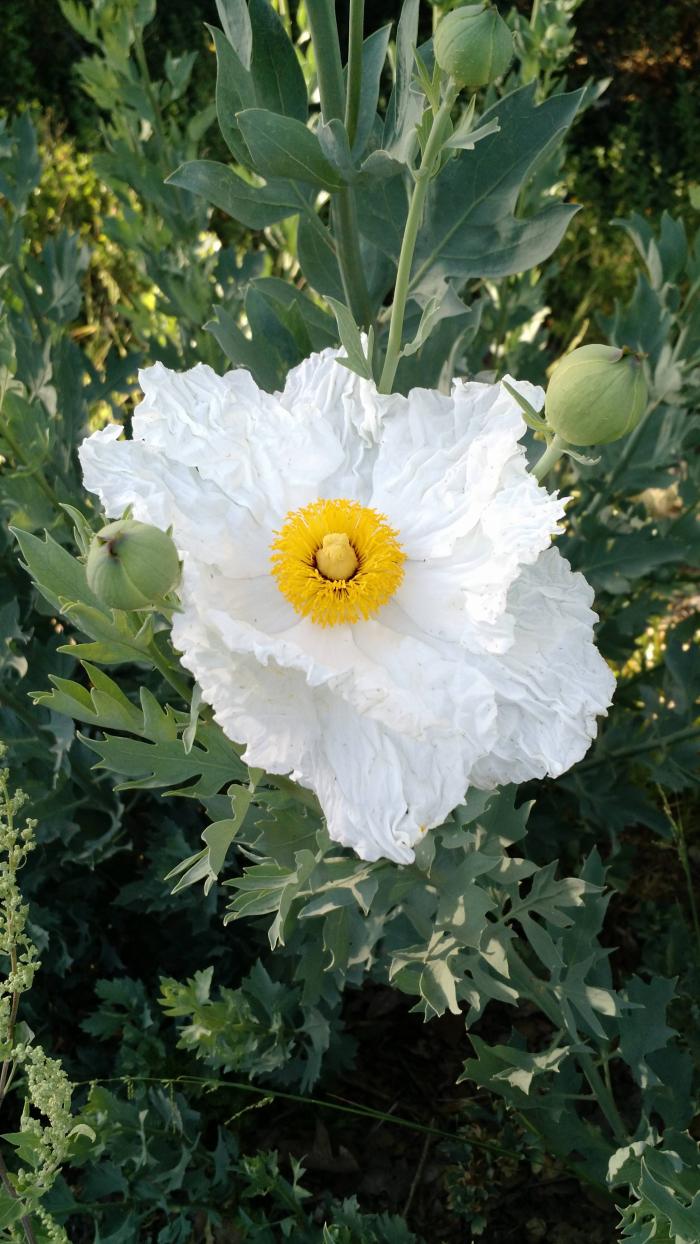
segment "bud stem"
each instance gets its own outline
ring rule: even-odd
[[[446,135],[447,124],[459,88],[450,80],[441,104],[434,118],[419,169],[417,170],[403,237],[397,272],[391,315],[387,351],[378,387],[380,393],[391,393],[401,353],[404,320],[409,288],[410,277],[416,243],[430,180],[434,173]]]
[[[551,468],[555,465],[566,449],[566,443],[564,439],[555,434],[533,468],[531,473],[540,484]]]
[[[148,658],[164,679],[177,693],[188,706],[192,697],[192,689],[189,683],[181,677],[176,668],[163,652],[154,636],[148,645],[147,652]]]

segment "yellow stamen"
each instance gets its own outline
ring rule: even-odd
[[[289,514],[272,545],[272,572],[282,593],[299,614],[323,626],[354,622],[372,617],[391,598],[403,579],[404,555],[395,532],[383,515],[354,501],[335,499],[315,502]]]

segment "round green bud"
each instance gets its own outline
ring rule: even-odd
[[[495,8],[480,4],[460,7],[445,15],[439,23],[434,38],[434,53],[437,64],[461,86],[474,90],[493,81],[505,73],[512,60],[514,51],[513,38],[510,30]]]
[[[593,344],[577,348],[558,362],[552,373],[545,397],[545,417],[552,430],[572,445],[605,445],[625,436],[637,426],[646,408],[648,393],[640,358],[629,351],[609,346]]]
[[[110,607],[127,611],[144,609],[159,602],[177,585],[180,575],[180,566],[176,548],[170,536],[156,527],[133,520],[126,519],[113,522],[101,529],[93,539],[88,555],[86,569],[88,585],[102,603]]]

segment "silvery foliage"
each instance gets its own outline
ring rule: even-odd
[[[503,1098],[543,1133],[550,1148],[593,1179],[629,1194],[622,1237],[636,1241],[696,1238],[698,1182],[696,1147],[684,1132],[693,1110],[689,1058],[665,1020],[674,982],[636,977],[615,989],[601,932],[607,900],[602,862],[593,851],[577,875],[562,878],[555,863],[538,868],[525,851],[527,808],[512,791],[471,800],[428,840],[416,863],[399,871],[389,863],[363,864],[330,844],[314,807],[282,780],[248,772],[179,673],[163,619],[106,611],[87,589],[82,558],[97,516],[83,515],[72,450],[92,403],[126,382],[116,357],[101,380],[61,330],[75,316],[86,259],[76,239],[61,234],[22,277],[40,306],[15,284],[22,265],[15,230],[2,336],[4,504],[17,523],[20,551],[42,598],[67,629],[53,690],[38,697],[47,731],[64,715],[82,723],[84,742],[124,791],[143,789],[195,799],[210,818],[200,851],[172,867],[173,888],[224,885],[227,921],[265,921],[278,973],[298,999],[289,1044],[268,1066],[295,1058],[306,1085],[317,1077],[345,990],[369,978],[393,983],[427,1019],[451,1009],[472,1024],[492,1002],[534,1004],[549,1022],[547,1047],[530,1051],[519,1036],[492,1048],[474,1036],[464,1075]],[[383,116],[376,112],[388,30],[365,39],[362,118],[352,145],[339,120],[308,130],[308,85],[283,25],[266,0],[220,0],[221,31],[214,35],[220,74],[216,101],[218,120],[234,161],[265,180],[253,183],[227,165],[190,157],[170,178],[199,213],[207,200],[250,229],[268,229],[298,216],[298,259],[309,286],[354,313],[337,261],[332,217],[317,211],[318,193],[355,198],[367,292],[381,347],[387,326],[381,307],[393,283],[406,209],[407,163],[414,158],[422,102],[413,74],[417,2],[407,0],[398,32],[394,88]],[[698,545],[692,518],[698,484],[688,455],[697,438],[698,301],[699,251],[688,245],[682,223],[665,218],[658,234],[636,217],[627,223],[644,263],[634,298],[605,325],[611,341],[645,349],[653,388],[649,417],[622,450],[611,446],[598,466],[568,466],[583,492],[566,551],[609,602],[602,634],[614,656],[627,649],[670,567],[692,564]],[[537,103],[534,81],[490,102],[478,125],[499,122],[473,149],[455,149],[432,190],[425,212],[405,336],[416,345],[400,362],[399,383],[439,384],[478,343],[479,323],[490,293],[547,261],[573,214],[552,185],[551,164],[584,98],[560,90]],[[223,355],[273,389],[293,362],[337,340],[336,320],[296,285],[256,275],[241,285],[233,266],[207,331]],[[649,782],[687,785],[693,722],[687,624],[681,621],[666,680],[673,684],[673,706],[639,714],[627,693],[592,757],[562,783],[592,818],[609,799],[618,828],[619,757],[638,756]],[[2,192],[18,222],[40,174],[31,127],[22,121],[4,143]],[[165,982],[165,1002],[182,1017],[216,1004],[208,990]],[[23,635],[17,610],[6,615],[5,669],[11,681],[23,677]],[[658,517],[636,499],[645,489],[676,485],[681,504]],[[179,315],[199,319],[159,271],[159,286]],[[187,214],[159,183],[152,191],[179,223]],[[112,171],[124,175],[128,158],[113,134]],[[202,1049],[212,1065],[235,1065],[235,1053]],[[139,671],[140,695],[119,684],[133,666]],[[244,988],[259,1003],[265,983],[251,978]],[[641,819],[662,830],[649,797]],[[88,679],[71,677],[67,659],[81,661]],[[16,308],[23,296],[34,322],[26,328]],[[74,538],[58,500],[73,503]],[[352,322],[346,316],[342,342],[351,355]],[[615,1103],[609,1089],[610,1082],[630,1085]],[[96,65],[90,87],[107,91]],[[595,1106],[572,1102],[582,1091]],[[251,334],[239,327],[243,307]]]

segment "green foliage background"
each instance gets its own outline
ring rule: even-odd
[[[163,179],[188,160],[229,160],[212,105],[216,57],[202,21],[219,24],[214,4],[165,3],[142,32],[134,2],[134,92],[125,91],[101,28],[92,44],[56,4],[6,2],[2,9],[5,125],[0,137],[2,331],[0,721],[13,779],[27,792],[38,844],[20,880],[41,965],[21,1015],[74,1081],[73,1108],[81,1126],[44,1205],[75,1241],[332,1241],[488,1240],[690,1240],[698,1217],[698,1001],[700,937],[692,896],[700,863],[697,782],[697,470],[700,321],[698,33],[692,3],[609,5],[548,0],[557,22],[531,54],[539,97],[566,111],[561,89],[615,75],[520,196],[523,217],[564,198],[584,204],[554,256],[500,279],[470,275],[457,368],[542,380],[559,351],[588,335],[645,350],[657,413],[628,444],[608,448],[597,466],[564,464],[560,485],[577,496],[563,550],[597,588],[601,647],[621,678],[615,708],[592,754],[563,779],[504,794],[496,805],[473,799],[435,839],[435,855],[406,870],[329,860],[322,829],[281,784],[247,792],[247,775],[204,714],[188,755],[180,742],[191,718],[170,684],[166,635],[139,636],[127,621],[92,614],[75,548],[86,529],[61,503],[86,511],[74,450],[87,428],[130,415],[140,362],[250,364],[270,386],[307,351],[337,340],[334,320],[302,289],[294,217],[257,230]],[[577,1046],[592,1047],[624,1117],[622,1137],[586,1093]],[[213,832],[201,851],[202,804],[213,827],[245,821],[250,858],[222,859],[234,830]],[[147,141],[140,127],[156,96],[163,131]],[[22,1082],[2,1107],[12,1134],[20,1111]],[[371,30],[398,16],[394,6],[368,5]],[[488,966],[506,956],[515,998]],[[12,527],[36,582],[19,565]],[[482,941],[486,911],[500,933]],[[254,345],[236,327],[244,308]],[[440,371],[427,349],[415,366]],[[457,856],[468,833],[478,855]],[[160,796],[186,784],[190,798]],[[625,1153],[626,1131],[642,1149]],[[85,73],[86,55],[104,66]]]

